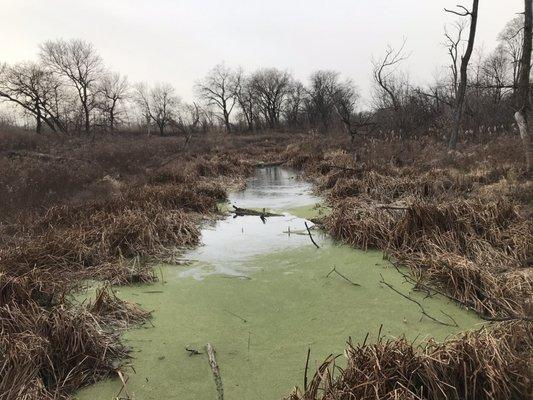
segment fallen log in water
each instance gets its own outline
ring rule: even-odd
[[[233,205],[234,210],[231,212],[237,216],[250,216],[271,217],[279,217],[283,216],[282,214],[278,214],[269,212],[264,208],[260,211],[249,209],[237,207]]]
[[[223,400],[224,398],[223,386],[219,368],[218,364],[216,360],[215,351],[211,344],[207,342],[206,349],[210,365],[214,378],[216,386],[217,392],[217,400]]]

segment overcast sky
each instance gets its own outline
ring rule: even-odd
[[[370,86],[371,58],[380,56],[388,44],[400,46],[404,36],[407,40],[406,48],[411,54],[404,68],[416,83],[430,82],[437,69],[447,63],[442,34],[444,24],[458,18],[445,13],[443,7],[453,8],[459,2],[470,7],[471,0],[182,0],[0,0],[0,61],[13,62],[37,58],[38,43],[48,39],[67,38],[80,38],[93,42],[110,68],[128,75],[130,81],[171,82],[184,100],[192,99],[192,84],[217,63],[224,62],[230,66],[241,66],[246,70],[262,67],[276,67],[287,70],[305,81],[312,71],[319,69],[333,69],[354,80],[367,98]],[[498,31],[523,8],[523,0],[481,0],[476,48],[493,49]]]

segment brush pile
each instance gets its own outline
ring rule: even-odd
[[[468,333],[442,344],[431,342],[419,349],[404,339],[347,347],[348,368],[334,376],[326,366],[322,366],[311,384],[304,391],[293,394],[291,399],[461,399],[465,398],[486,399],[529,398],[531,387],[533,312],[533,229],[532,209],[533,185],[524,174],[520,161],[512,157],[518,139],[505,137],[481,147],[475,144],[465,146],[464,151],[449,156],[439,143],[430,143],[428,138],[400,143],[384,140],[365,140],[351,152],[339,150],[338,143],[323,143],[322,150],[313,153],[311,145],[302,145],[303,159],[294,145],[285,152],[289,164],[301,167],[331,204],[333,212],[322,220],[323,226],[334,238],[361,249],[380,249],[398,269],[406,266],[411,274],[403,274],[418,289],[429,294],[439,293],[474,311],[494,325],[483,331]]]

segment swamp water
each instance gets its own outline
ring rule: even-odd
[[[363,340],[367,332],[375,335],[383,323],[382,334],[392,337],[405,334],[408,338],[422,340],[430,336],[441,340],[453,333],[475,327],[481,322],[475,315],[440,297],[424,298],[423,294],[412,291],[411,296],[421,302],[430,315],[443,319],[442,310],[455,319],[459,327],[441,325],[421,315],[419,307],[380,283],[381,276],[396,289],[407,295],[412,288],[378,251],[359,251],[336,243],[314,230],[313,236],[321,248],[314,247],[307,235],[304,222],[317,212],[312,206],[321,200],[312,195],[310,184],[299,180],[291,170],[274,167],[258,169],[244,191],[231,194],[230,203],[243,208],[268,208],[284,216],[268,218],[264,224],[258,216],[228,217],[202,229],[202,245],[182,254],[189,263],[185,266],[161,266],[164,283],[116,288],[119,297],[138,303],[146,310],[153,310],[153,324],[128,331],[123,338],[133,349],[132,362],[136,372],[129,373],[128,392],[132,399],[199,399],[216,399],[217,392],[205,350],[206,342],[215,347],[226,400],[280,399],[296,385],[302,386],[307,349],[311,348],[310,377],[317,365],[331,352],[342,353],[348,336],[356,342]],[[110,400],[116,397],[123,384],[117,379],[109,379],[82,390],[75,398],[82,400],[97,399]],[[360,286],[356,286],[335,273],[328,275],[334,266],[343,275]],[[195,348],[204,354],[190,356],[186,348]]]

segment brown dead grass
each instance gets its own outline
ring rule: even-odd
[[[77,310],[60,305],[47,310],[32,303],[18,304],[14,302],[0,306],[0,368],[0,399],[32,399],[63,398],[65,394],[110,375],[119,367],[118,360],[126,356],[126,350],[117,340],[117,336],[105,331],[96,317],[83,309]]]
[[[505,136],[484,145],[474,143],[464,144],[461,152],[447,153],[443,145],[428,137],[402,143],[392,140],[362,139],[352,145],[346,142],[322,143],[319,151],[314,150],[318,143],[289,146],[286,151],[287,164],[301,168],[330,202],[334,212],[321,221],[326,230],[335,238],[361,249],[376,248],[383,250],[398,268],[409,267],[410,274],[405,275],[417,289],[445,295],[491,321],[500,321],[479,332],[469,332],[440,344],[432,341],[418,348],[404,339],[380,341],[376,344],[347,345],[348,368],[336,370],[330,358],[323,364],[307,387],[292,394],[290,400],[377,399],[525,399],[531,396],[533,296],[533,236],[531,182],[526,179],[522,161],[514,156],[520,147],[519,138]]]
[[[409,399],[426,400],[476,399],[483,400],[526,399],[531,389],[530,372],[533,343],[532,324],[525,322],[514,322],[465,333],[443,343],[439,343],[431,340],[418,347],[414,346],[404,338],[386,340],[380,337],[376,343],[348,344],[345,354],[349,364],[343,369],[334,366],[334,359],[329,359],[321,366],[304,391],[295,390],[288,400]]]
[[[226,199],[226,189],[241,181],[253,168],[246,155],[230,146],[218,150],[219,138],[208,138],[202,143],[194,142],[185,150],[183,138],[118,138],[91,143],[79,139],[46,141],[41,138],[8,142],[8,151],[0,155],[0,165],[5,167],[0,186],[9,189],[0,193],[0,200],[6,200],[0,219],[0,399],[61,399],[83,386],[117,373],[127,352],[119,340],[121,330],[146,320],[150,315],[136,305],[120,300],[107,286],[98,292],[95,300],[84,308],[74,307],[66,299],[85,279],[99,279],[110,285],[153,282],[158,278],[151,265],[152,260],[170,260],[180,248],[197,244],[200,236],[199,225],[202,219],[217,214],[217,202]],[[205,154],[204,149],[211,149],[212,154]],[[7,140],[0,133],[0,142]]]

